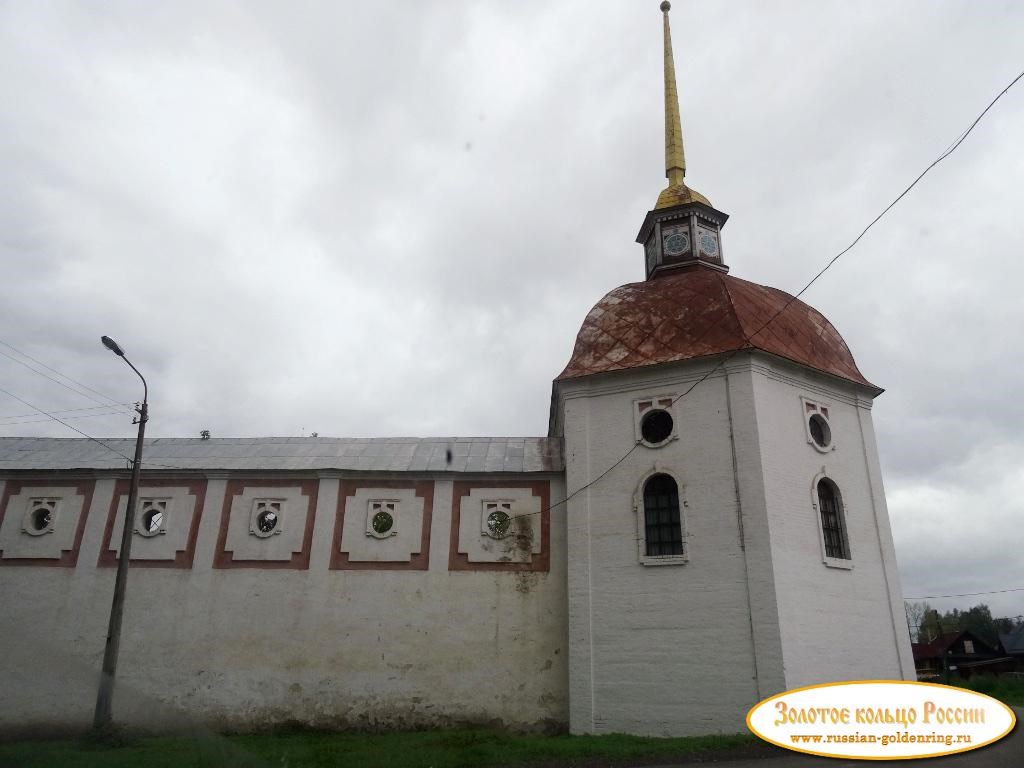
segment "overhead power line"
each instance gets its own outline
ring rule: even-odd
[[[747,344],[752,346],[751,337],[755,337],[784,312],[838,261],[844,255],[855,247],[861,239],[927,175],[931,170],[948,157],[961,145],[989,111],[1014,85],[1024,77],[1023,70],[1005,88],[1000,91],[959,137],[934,160],[890,203],[860,232],[848,246],[836,254],[816,275],[773,314],[753,333],[744,337]],[[594,479],[567,495],[564,499],[537,512],[523,513],[514,517],[524,517],[542,513],[567,502],[602,479],[631,455],[641,443],[638,439],[622,457]],[[746,347],[740,347],[730,352],[681,394],[672,400],[673,405],[687,395]],[[695,341],[701,339],[718,324],[710,324]]]
[[[94,406],[56,410],[50,410],[50,413],[59,414],[76,413],[86,411],[93,411],[112,408],[115,406],[109,405],[98,405]],[[37,412],[22,414],[15,414],[7,416],[0,416],[0,420],[18,419],[37,416]],[[132,403],[118,403],[126,409],[131,407]]]
[[[1011,588],[1007,589],[957,594],[937,595],[914,597],[904,597],[904,600],[916,600],[935,599],[959,597],[970,597],[1024,591],[1024,586],[1017,588]]]
[[[109,402],[106,403],[80,390],[41,371],[5,352],[0,350],[1,355],[45,378],[73,392],[94,402],[105,405],[122,405],[118,401],[66,375],[18,349],[1,339],[0,344],[10,349],[47,370],[52,372],[83,389],[98,395]]]
[[[126,456],[102,441],[69,424],[61,419],[4,389],[0,388],[1,392],[17,400],[28,407],[32,408],[47,417],[61,424],[88,439],[102,446],[108,450],[126,460],[130,464],[132,460]]]
[[[126,412],[122,410],[112,410],[110,411],[69,416],[64,416],[65,419],[73,420],[111,416],[125,416]],[[6,427],[48,422],[50,418],[30,418],[18,420],[0,422],[0,427]]]
[[[1024,75],[1023,70],[994,98],[963,133],[945,150],[909,185],[864,228],[850,244],[838,253],[802,288],[771,316],[752,334],[743,336],[748,345],[752,345],[751,336],[756,336],[768,326],[802,295],[844,255],[855,247],[860,240],[936,166],[952,154],[962,143],[989,111]],[[537,512],[522,513],[513,517],[524,517],[544,512],[566,503],[602,479],[628,458],[641,443],[637,440],[616,462],[592,480],[575,490],[560,501]],[[5,390],[0,389],[4,393],[111,451],[131,463],[130,459],[101,441]],[[681,394],[672,400],[674,405],[746,347],[740,347],[730,352]],[[45,368],[118,405],[113,399],[65,375],[17,349],[1,339],[1,344]],[[1024,591],[1024,587],[1010,590],[908,599],[934,599],[938,597],[950,597],[971,596],[1003,592]],[[0,352],[11,359],[52,380],[57,381],[4,353]],[[698,339],[702,338],[715,326],[711,324]],[[183,468],[160,464],[165,467],[179,469]],[[78,394],[89,397],[83,393]]]

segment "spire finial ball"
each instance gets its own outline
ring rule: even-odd
[[[660,5],[660,10],[666,13],[670,10],[671,6],[670,2],[668,0],[664,0]]]

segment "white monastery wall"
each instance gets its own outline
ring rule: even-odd
[[[753,375],[758,427],[785,672],[785,688],[845,679],[914,679],[914,670],[906,628],[899,579],[870,416],[871,399],[855,387],[763,355],[757,355]],[[841,560],[825,557],[816,487],[820,477],[829,477],[840,490],[851,559]],[[820,450],[812,441],[806,425],[807,402],[828,408],[832,442],[828,450]]]
[[[568,506],[570,731],[577,733],[624,732],[657,736],[743,731],[745,711],[760,699],[750,616],[753,600],[760,600],[765,588],[751,595],[745,552],[740,545],[737,498],[729,424],[729,404],[723,375],[702,383],[672,407],[678,438],[659,448],[638,447],[601,480],[571,500]],[[564,411],[560,421],[565,437],[566,479],[570,492],[587,484],[621,459],[637,439],[636,399],[679,396],[708,369],[703,365],[661,367],[560,382]],[[672,474],[679,486],[686,557],[669,564],[644,563],[637,517],[642,515],[641,485],[654,471]],[[769,637],[777,618],[760,611],[761,634]]]
[[[140,497],[176,498],[165,535],[134,538],[114,703],[115,719],[161,730],[182,719],[222,727],[250,729],[290,720],[321,726],[395,726],[500,721],[515,728],[563,724],[568,720],[564,505],[541,510],[565,497],[562,475],[405,476],[354,479],[323,473],[298,476],[191,476],[155,482],[144,477]],[[0,605],[5,627],[0,639],[0,726],[5,732],[87,726],[91,721],[115,577],[113,512],[123,512],[127,480],[103,476],[0,481],[0,493],[68,498],[56,524],[79,522],[78,506],[86,512],[77,550],[67,551],[66,532],[30,537],[59,543],[57,558],[27,560],[9,545],[8,527],[23,521],[6,514],[0,540]],[[481,514],[467,503],[470,493],[511,503],[512,535],[481,542]],[[283,533],[262,539],[249,534],[251,498],[289,499],[282,512]],[[383,536],[379,551],[368,545],[367,505],[372,496],[399,502],[395,537]],[[351,503],[339,510],[339,496]]]

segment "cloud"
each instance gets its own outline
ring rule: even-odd
[[[582,318],[605,292],[643,276],[636,230],[663,185],[660,20],[654,7],[598,6],[575,1],[554,3],[211,3],[140,4],[6,3],[0,9],[0,154],[0,262],[6,279],[0,338],[123,403],[139,398],[138,382],[97,344],[101,333],[117,338],[150,380],[153,435],[330,435],[545,434],[551,380],[566,363]],[[690,183],[732,216],[723,234],[724,253],[734,275],[795,292],[931,162],[1018,71],[1021,7],[916,1],[883,7],[836,2],[717,3],[677,8],[672,19]],[[805,296],[842,332],[867,377],[888,389],[873,409],[901,564],[914,594],[1022,586],[1019,561],[1007,560],[1008,517],[1024,512],[1007,482],[1019,465],[1022,375],[1015,332],[1024,322],[1016,287],[1020,281],[1023,91],[1011,91],[960,148],[887,216]],[[50,410],[97,405],[0,357],[6,388]],[[96,435],[131,435],[129,419],[96,416],[71,422]],[[5,425],[6,434],[69,434],[58,424]],[[952,568],[934,553],[955,554],[947,529],[972,559]],[[23,414],[25,406],[8,400],[0,414]]]

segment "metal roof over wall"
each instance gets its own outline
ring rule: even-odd
[[[560,472],[564,470],[562,442],[559,438],[534,437],[332,438],[269,438],[158,438],[145,440],[142,468],[152,470],[340,470],[366,472],[453,472],[457,473],[526,472]],[[134,452],[135,438],[100,439],[108,448],[88,439],[4,437],[0,439],[0,474],[23,470],[127,469]],[[451,464],[447,463],[447,450],[452,452]]]

